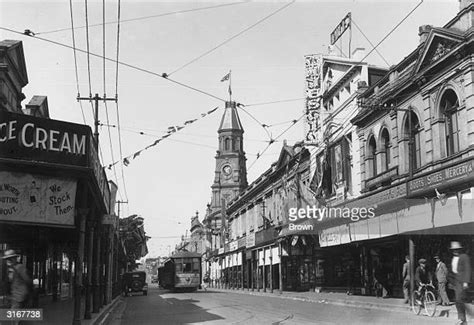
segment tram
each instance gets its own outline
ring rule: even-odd
[[[158,277],[160,286],[166,289],[177,291],[196,291],[199,287],[201,283],[201,255],[195,252],[181,251],[174,254],[167,259],[162,267],[158,268]]]

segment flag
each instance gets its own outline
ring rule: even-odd
[[[133,160],[134,159],[140,155],[141,151],[136,152],[133,156]]]
[[[128,162],[130,161],[126,158],[123,159],[123,164],[126,166],[128,166],[130,162]]]
[[[211,114],[212,113],[218,109],[218,107],[215,107],[215,108],[207,112],[207,114]]]
[[[187,125],[192,123],[196,121],[198,119],[193,119],[191,120],[185,121],[184,124]]]
[[[229,70],[229,73],[224,76],[221,80],[221,82],[222,82],[226,81],[230,79],[230,75],[231,73]]]

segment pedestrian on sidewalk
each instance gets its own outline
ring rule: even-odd
[[[406,304],[410,302],[410,260],[409,255],[405,255],[405,262],[403,266],[402,273],[403,284],[404,302]]]
[[[456,307],[458,315],[458,324],[463,325],[467,324],[466,317],[466,304],[468,301],[468,292],[471,275],[471,265],[469,256],[463,252],[463,248],[461,244],[456,241],[452,241],[450,247],[450,249],[453,255],[452,263],[451,264],[453,273],[455,274],[454,281],[455,281],[454,286],[455,293]]]
[[[32,281],[27,271],[26,267],[22,264],[18,263],[18,259],[19,255],[13,250],[7,250],[2,258],[4,260],[6,260],[8,276],[8,278],[10,285],[10,301],[12,309],[17,309],[24,308],[28,307],[28,302],[30,298],[32,287]]]
[[[439,296],[438,299],[439,303],[444,306],[449,306],[449,300],[446,291],[447,279],[448,275],[448,271],[447,267],[444,262],[441,261],[439,254],[434,256],[434,258],[436,262],[436,267],[435,274],[437,282]]]

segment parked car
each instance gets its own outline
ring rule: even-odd
[[[133,272],[128,272],[123,274],[122,276],[123,292],[125,296],[127,296],[134,292],[141,292],[145,295],[147,295],[148,289],[148,285],[146,281],[146,272],[142,271],[137,271]]]

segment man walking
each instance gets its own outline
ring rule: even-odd
[[[405,255],[405,261],[406,261],[403,266],[402,273],[403,284],[404,302],[406,304],[410,302],[410,262],[409,255]]]
[[[11,308],[14,309],[24,308],[27,307],[28,300],[30,297],[30,295],[32,284],[31,278],[29,276],[26,267],[22,264],[18,263],[17,259],[19,255],[13,250],[7,250],[2,258],[6,261],[8,269],[8,277],[10,284],[10,294]]]
[[[452,264],[451,264],[455,282],[454,285],[456,305],[458,316],[458,324],[463,325],[467,324],[466,317],[466,307],[465,303],[467,302],[468,296],[467,292],[471,278],[471,268],[470,259],[468,255],[462,252],[463,248],[461,244],[454,240],[451,244],[450,249],[453,255]]]
[[[441,260],[439,255],[435,255],[434,258],[436,262],[436,267],[435,274],[438,285],[439,299],[439,303],[444,306],[448,306],[449,304],[449,300],[446,291],[447,278],[448,274],[448,270],[445,264]]]

